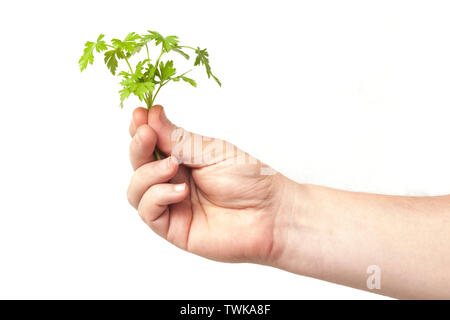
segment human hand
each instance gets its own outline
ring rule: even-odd
[[[422,197],[407,197],[351,192],[311,185],[298,184],[275,172],[267,175],[267,168],[258,161],[225,141],[206,138],[186,131],[174,125],[165,117],[162,106],[154,106],[148,111],[142,108],[135,109],[129,131],[133,139],[130,146],[130,159],[135,170],[128,191],[129,202],[138,210],[140,216],[155,232],[182,249],[212,259],[231,262],[251,262],[269,265],[292,272],[370,291],[375,288],[377,293],[402,298],[448,298],[450,279],[447,272],[449,264],[448,225],[450,213],[450,196]],[[163,153],[172,156],[155,162],[153,153],[155,146]],[[378,274],[368,275],[367,270],[377,270]]]
[[[135,170],[127,193],[130,204],[137,209],[144,222],[155,232],[180,248],[211,259],[232,262],[253,262],[269,264],[274,260],[281,249],[277,241],[278,226],[283,222],[283,213],[289,204],[289,195],[285,193],[286,185],[291,182],[279,173],[263,174],[270,170],[254,158],[222,140],[206,138],[189,132],[175,126],[167,119],[162,106],[154,106],[148,111],[143,108],[136,108],[130,126],[130,133],[133,138],[130,147],[130,160]],[[155,147],[169,157],[161,160],[155,160],[153,153]]]

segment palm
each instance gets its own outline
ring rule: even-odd
[[[215,164],[198,168],[191,168],[181,165],[178,172],[172,181],[179,182],[184,181],[189,185],[190,195],[182,202],[169,206],[166,214],[169,224],[168,228],[167,239],[177,245],[191,252],[217,260],[234,261],[244,261],[252,259],[263,259],[269,254],[272,246],[272,233],[274,221],[274,180],[278,175],[261,175],[259,166],[251,164],[235,164],[230,161],[226,160]]]

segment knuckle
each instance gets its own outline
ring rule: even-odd
[[[138,205],[137,206],[138,213],[141,218],[144,222],[148,224],[149,221],[148,216],[149,212],[148,212],[154,197],[153,196],[153,187],[150,187],[144,194],[141,199]]]
[[[148,225],[149,223],[148,219],[145,213],[141,208],[139,211],[138,209],[138,213],[142,221]]]
[[[134,202],[132,194],[131,189],[132,188],[128,187],[126,195],[127,195],[127,199],[128,203],[134,207]]]
[[[141,188],[143,186],[147,186],[151,183],[151,179],[154,174],[154,170],[152,167],[153,163],[147,163],[137,169],[133,175],[132,180],[133,185],[138,186],[136,187]]]
[[[135,130],[136,130],[134,122],[132,122],[134,121],[130,122],[129,129],[129,133],[132,138],[134,135]]]
[[[155,200],[159,198],[161,193],[161,189],[159,185],[154,185],[150,187],[147,193],[148,193],[147,196],[148,201],[155,202],[156,202]]]

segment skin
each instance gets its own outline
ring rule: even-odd
[[[149,111],[140,107],[134,110],[129,132],[131,136],[130,158],[134,171],[127,193],[130,204],[136,208],[141,218],[152,230],[178,247],[206,258],[227,262],[248,262],[268,265],[299,274],[308,276],[398,298],[450,298],[450,277],[447,271],[450,267],[450,196],[430,197],[407,197],[347,192],[318,186],[299,184],[276,172],[272,174],[261,174],[265,165],[223,140],[202,137],[178,128],[167,119],[161,106],[153,106]],[[367,289],[367,268],[374,265],[381,269],[381,289]],[[197,138],[203,141],[203,148],[193,156],[176,149],[190,144]],[[156,161],[153,152],[155,147],[168,158]],[[232,152],[217,153],[213,151],[219,145]]]

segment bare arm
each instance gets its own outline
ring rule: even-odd
[[[283,207],[276,229],[276,237],[279,241],[274,251],[276,256],[271,265],[293,272],[361,289],[368,290],[367,281],[372,272],[380,271],[380,289],[374,288],[370,291],[398,298],[410,299],[421,298],[450,298],[450,196],[428,197],[413,197],[391,196],[349,192],[311,185],[300,185],[290,182],[290,186],[285,190],[286,198],[295,198],[290,205]]]
[[[132,139],[130,147],[130,160],[135,170],[127,193],[130,204],[136,208],[140,216],[155,232],[182,249],[215,260],[230,262],[250,262],[274,266],[288,271],[398,298],[450,298],[450,196],[432,197],[401,197],[341,191],[318,186],[298,184],[275,172],[269,175],[261,174],[261,162],[224,141],[207,138],[181,129],[184,137],[175,145],[171,137],[180,130],[167,119],[161,106],[154,106],[150,111],[140,108],[135,110],[130,128]],[[157,161],[153,155],[155,144],[164,154],[173,156]],[[377,273],[379,281],[368,287],[368,271]],[[191,141],[206,141],[203,148],[189,144]],[[232,152],[218,152],[211,146],[224,147]],[[214,159],[210,163],[193,162],[192,159]],[[174,158],[175,146],[184,153]],[[183,150],[198,150],[194,157]]]

